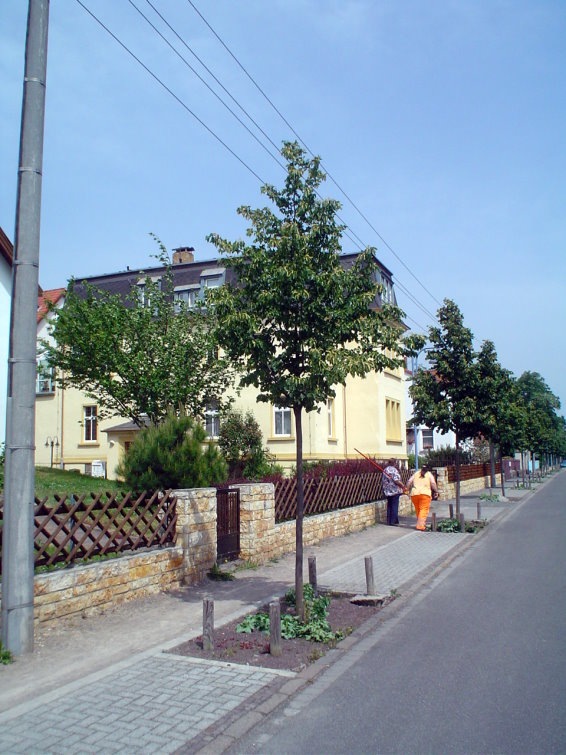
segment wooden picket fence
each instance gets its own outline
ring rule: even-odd
[[[49,567],[59,564],[67,564],[129,551],[174,544],[176,531],[176,496],[169,490],[164,492],[142,493],[106,493],[75,495],[55,495],[53,500],[36,498],[34,510],[34,567]],[[0,549],[2,540],[2,528],[0,523]]]

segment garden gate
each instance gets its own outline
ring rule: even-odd
[[[234,560],[238,558],[240,550],[240,493],[239,489],[217,489],[217,562],[224,561]]]

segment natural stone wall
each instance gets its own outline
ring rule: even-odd
[[[456,498],[456,482],[448,482],[448,470],[445,468],[436,468],[438,491],[439,489],[439,500],[449,500]],[[484,476],[460,481],[460,494],[464,495],[490,487],[490,476]],[[501,482],[501,474],[495,475],[496,486],[500,488]]]
[[[34,584],[34,618],[36,623],[54,622],[66,617],[94,615],[129,600],[199,582],[217,559],[216,509],[216,489],[210,488],[193,490],[177,490],[177,539],[174,547],[141,551],[111,559],[35,575]],[[275,524],[274,486],[270,484],[238,485],[240,492],[240,559],[261,563],[295,550],[295,521]],[[304,545],[311,545],[327,538],[361,530],[386,519],[386,501],[378,501],[305,518],[303,526]],[[402,495],[399,509],[401,514],[410,513],[412,507],[408,497]]]
[[[294,550],[296,539],[296,528],[294,520],[275,524],[274,486],[271,484],[239,485],[240,491],[240,558],[260,564]],[[312,516],[305,517],[303,521],[303,542],[305,546],[312,545],[330,537],[335,537],[362,530],[376,523],[386,521],[386,501],[377,501]],[[400,514],[409,514],[413,506],[407,496],[401,496],[399,510]]]

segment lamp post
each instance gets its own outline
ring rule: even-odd
[[[413,409],[413,421],[414,443],[415,465],[415,471],[419,471],[418,444],[418,430],[416,422],[414,418],[414,406]],[[418,358],[421,353],[430,351],[430,348],[426,347],[422,347],[416,354],[411,356],[411,365],[412,375],[413,380],[418,370]]]
[[[50,447],[50,467],[53,468],[53,451],[54,447],[58,449],[59,445],[58,436],[47,436],[45,443],[45,447]]]

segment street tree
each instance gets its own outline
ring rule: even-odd
[[[159,258],[164,266],[164,274],[159,282],[146,278],[142,298],[136,289],[125,297],[71,280],[67,290],[64,307],[53,310],[52,341],[44,344],[49,365],[55,368],[59,385],[76,387],[98,403],[101,417],[118,415],[130,418],[139,427],[162,422],[170,410],[183,412],[193,417],[201,416],[211,401],[227,405],[226,393],[234,385],[235,375],[226,357],[218,356],[215,338],[215,312],[204,308],[188,309],[183,302],[174,301],[172,272],[165,249],[161,247]]]
[[[517,383],[521,398],[526,410],[526,433],[527,447],[532,455],[537,454],[540,460],[544,462],[545,454],[553,453],[560,436],[560,431],[563,424],[557,412],[560,408],[560,400],[552,392],[542,376],[538,372],[526,371],[518,378]]]
[[[380,289],[374,250],[369,248],[359,254],[351,269],[346,270],[340,261],[342,226],[337,222],[336,213],[340,205],[336,200],[319,198],[318,189],[325,178],[318,156],[310,160],[297,143],[285,142],[281,151],[286,163],[287,171],[283,188],[264,184],[262,191],[274,206],[259,209],[243,206],[237,211],[249,224],[247,235],[250,240],[227,241],[215,233],[207,237],[220,251],[223,262],[235,271],[238,285],[226,285],[210,293],[217,313],[217,337],[222,347],[239,368],[241,386],[252,385],[259,389],[258,400],[292,410],[295,422],[297,495],[295,588],[298,614],[304,616],[302,527],[304,501],[303,497],[302,412],[319,411],[322,404],[335,395],[335,385],[344,384],[349,375],[365,376],[369,371],[395,367],[403,364],[405,345],[400,341],[403,330],[400,310],[392,305],[376,306]]]
[[[412,399],[415,422],[439,429],[443,432],[453,431],[455,435],[456,457],[456,513],[460,514],[460,442],[477,435],[479,428],[476,397],[477,393],[477,374],[472,331],[464,326],[463,315],[453,300],[445,299],[437,314],[440,326],[429,327],[430,348],[426,350],[429,369],[417,371],[409,390]]]
[[[489,440],[491,446],[498,446],[501,468],[501,480],[502,494],[505,496],[503,468],[503,456],[512,454],[517,450],[523,450],[525,443],[525,431],[526,413],[519,394],[516,381],[511,372],[500,365],[493,342],[487,340],[483,342],[477,357],[478,380],[477,405],[482,435]]]

